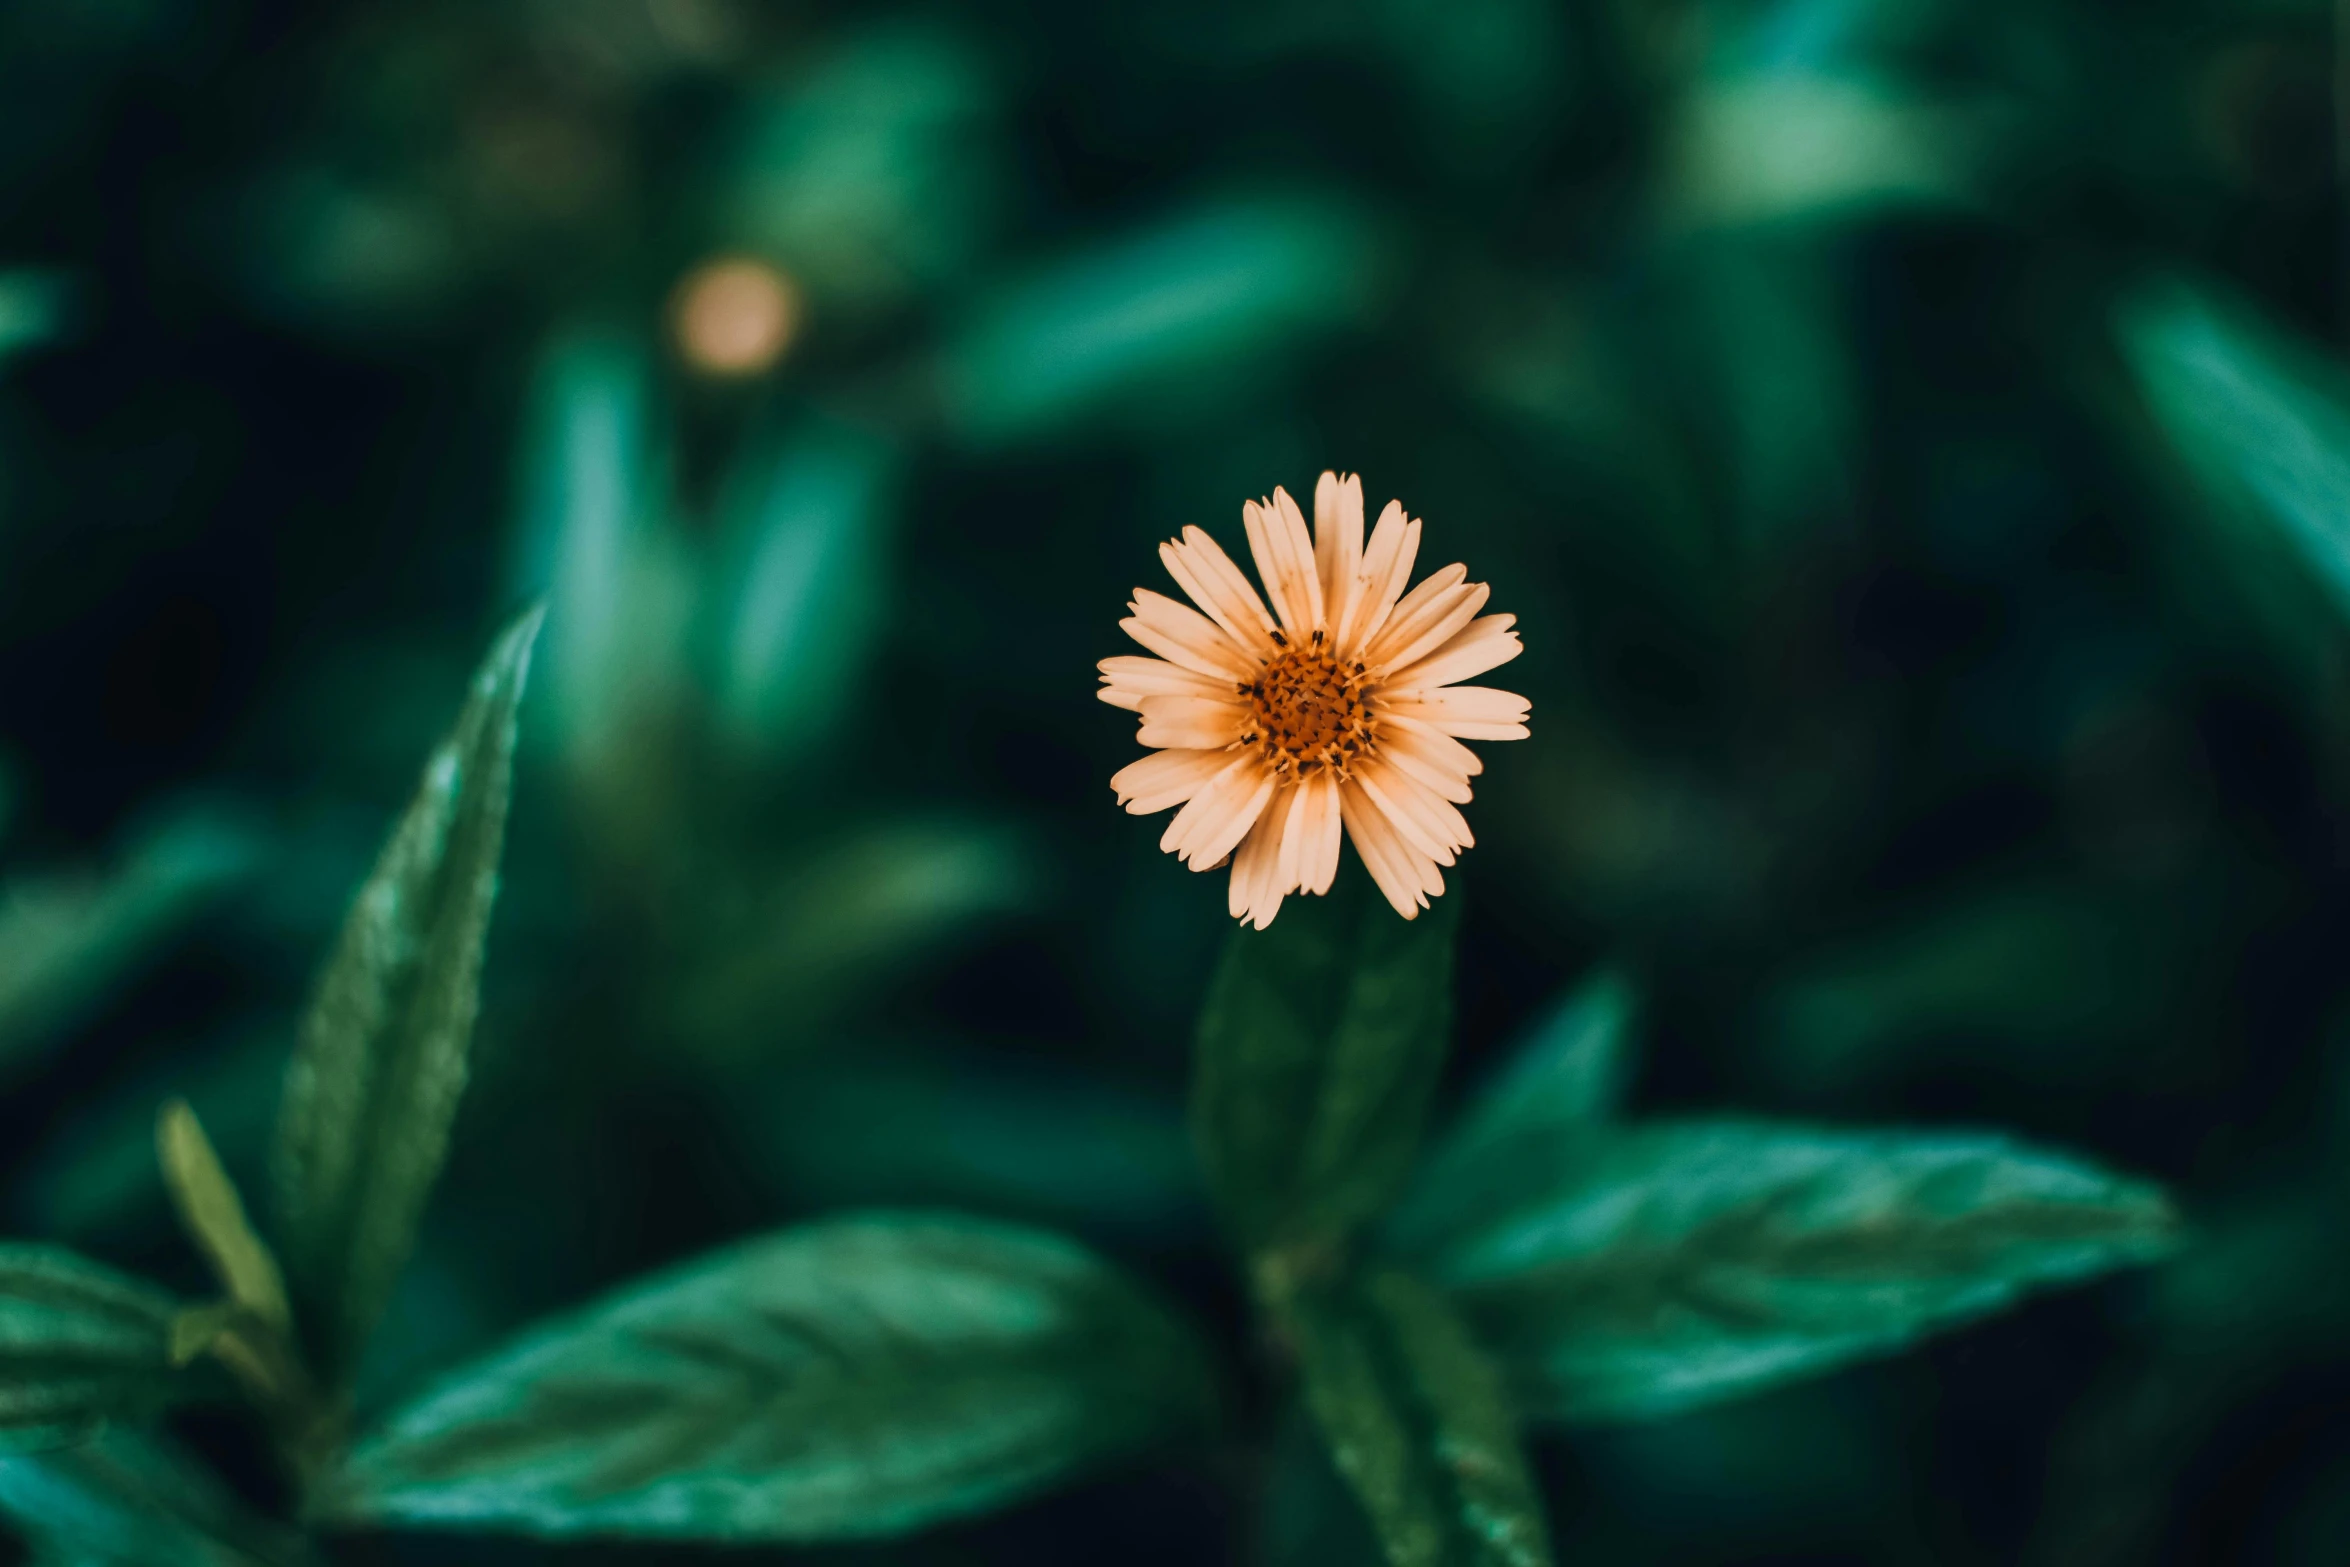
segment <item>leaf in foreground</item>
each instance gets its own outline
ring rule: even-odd
[[[358,1445],[324,1507],[337,1520],[500,1528],[535,1534],[808,1541],[893,1534],[1001,1504],[1140,1448],[1200,1419],[1209,1376],[1186,1330],[1143,1292],[1074,1244],[1032,1230],[943,1216],[869,1215],[788,1231],[698,1260],[533,1332],[408,1406]]]
[[[1294,899],[1268,930],[1235,929],[1211,985],[1200,1020],[1192,1104],[1194,1133],[1210,1183],[1229,1222],[1249,1247],[1332,1242],[1383,1210],[1409,1174],[1449,1036],[1456,898],[1441,899],[1417,921],[1400,921],[1351,867],[1326,897]]]
[[[2175,1244],[2175,1214],[2159,1189],[1997,1136],[1848,1132],[1758,1123],[1661,1124],[1619,1132],[1587,1151],[1574,1172],[1450,1240],[1433,1267],[1508,1370],[1519,1404],[1532,1418],[1599,1419],[1658,1415],[1894,1350],[1929,1332],[2004,1308],[2026,1292],[2156,1258]]]
[[[188,1234],[201,1247],[232,1302],[282,1334],[290,1329],[292,1320],[275,1254],[250,1226],[240,1195],[222,1165],[196,1113],[184,1099],[174,1098],[165,1103],[157,1118],[157,1146],[168,1189]]]
[[[293,1567],[313,1559],[296,1538],[254,1516],[205,1471],[167,1441],[151,1433],[117,1429],[67,1451],[0,1459],[0,1513],[46,1560],[125,1567]]]
[[[383,1310],[439,1171],[462,1089],[510,789],[516,713],[541,615],[533,610],[508,629],[484,663],[454,729],[428,762],[420,788],[355,901],[311,1005],[287,1077],[278,1135],[277,1172],[286,1247],[300,1293],[321,1311],[326,1362],[346,1373]]]
[[[1631,982],[1619,971],[1605,970],[1572,989],[1538,1024],[1534,1032],[1500,1074],[1478,1094],[1434,1146],[1395,1216],[1391,1232],[1404,1244],[1446,1236],[1480,1220],[1526,1191],[1550,1186],[1553,1172],[1602,1126],[1618,1107],[1628,1072],[1628,1043],[1637,1003]]]
[[[1539,1500],[1526,1465],[1500,1373],[1441,1294],[1408,1274],[1387,1271],[1334,1294],[1295,1302],[1288,1316],[1298,1347],[1306,1399],[1337,1469],[1360,1501],[1393,1567],[1541,1567],[1552,1560]]]
[[[66,1251],[39,1245],[0,1244],[0,1451],[47,1448],[89,1437],[109,1419],[151,1413],[167,1400],[178,1384],[170,1354],[171,1325],[178,1303],[165,1292]]]

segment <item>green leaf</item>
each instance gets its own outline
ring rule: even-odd
[[[1799,69],[1735,75],[1708,81],[1684,96],[1662,186],[1664,216],[1672,229],[1703,229],[1845,216],[1893,207],[1930,210],[1972,206],[1984,126],[1964,105],[1933,101],[1866,75]]]
[[[1388,1270],[1332,1294],[1305,1296],[1283,1313],[1296,1341],[1307,1402],[1338,1470],[1363,1506],[1392,1567],[1538,1567],[1552,1560],[1539,1499],[1525,1461],[1500,1373],[1441,1294],[1408,1274]]]
[[[79,304],[75,279],[65,273],[20,267],[0,273],[0,365],[31,349],[55,341],[70,330]]]
[[[60,1248],[0,1242],[0,1451],[54,1446],[85,1438],[111,1417],[150,1414],[175,1392],[178,1384],[171,1355],[171,1327],[179,1303],[167,1293]]]
[[[508,1529],[534,1534],[808,1541],[887,1535],[1006,1503],[1198,1421],[1210,1377],[1185,1329],[1142,1291],[1074,1244],[1031,1230],[944,1216],[870,1215],[788,1231],[699,1259],[534,1331],[425,1394],[359,1443],[324,1505],[339,1520]]]
[[[1367,876],[1349,871],[1325,898],[1294,898],[1268,930],[1233,930],[1200,1017],[1192,1105],[1194,1133],[1212,1189],[1230,1224],[1248,1248],[1332,1244],[1384,1210],[1408,1176],[1449,1037],[1456,897],[1441,899],[1421,918],[1405,922],[1371,892]]]
[[[255,1517],[208,1473],[156,1434],[116,1429],[82,1446],[52,1453],[0,1459],[0,1511],[45,1560],[109,1567],[294,1567],[314,1559],[292,1534]]]
[[[751,463],[728,497],[730,514],[710,580],[731,589],[727,612],[709,617],[723,632],[712,681],[718,716],[732,738],[772,757],[800,754],[817,747],[843,712],[886,608],[887,547],[903,454],[877,431],[840,421],[811,421],[778,452]]]
[[[326,1362],[346,1374],[384,1308],[439,1170],[462,1088],[509,795],[516,715],[541,614],[534,610],[507,629],[484,664],[453,730],[428,763],[419,790],[356,899],[321,979],[287,1073],[277,1141],[277,1176],[286,1249],[300,1292],[320,1316]]]
[[[1361,1503],[1336,1469],[1328,1447],[1311,1416],[1301,1405],[1290,1408],[1280,1420],[1271,1445],[1260,1520],[1260,1558],[1266,1567],[1338,1567],[1379,1562],[1383,1550]]]
[[[999,291],[980,305],[944,351],[940,377],[943,410],[951,433],[977,446],[1042,438],[1107,414],[1149,419],[1173,403],[1211,401],[1266,373],[1306,344],[1374,317],[1395,269],[1393,238],[1372,215],[1345,201],[1311,195],[1223,197],[1202,203],[1155,228],[1098,243]]]
[[[1587,1144],[1549,1190],[1535,1189],[1445,1243],[1432,1268],[1507,1367],[1530,1417],[1569,1420],[1656,1416],[1897,1349],[1928,1332],[2002,1309],[2027,1291],[2162,1257],[2176,1242],[2175,1214],[2159,1189],[1994,1135],[1857,1132],[1726,1121],[1642,1126]]]
[[[156,1133],[160,1165],[185,1229],[203,1250],[231,1301],[281,1333],[291,1330],[292,1319],[279,1266],[270,1248],[252,1229],[238,1191],[223,1167],[197,1116],[184,1099],[169,1099],[159,1113]]]
[[[816,1209],[961,1203],[994,1214],[1065,1226],[1095,1236],[1116,1235],[1138,1246],[1180,1244],[1201,1229],[1203,1193],[1179,1108],[1165,1098],[1039,1065],[997,1061],[970,1050],[929,1053],[825,1050],[800,1067],[747,1084],[730,1083],[721,1107],[735,1129],[734,1143],[773,1189]]]
[[[208,903],[248,873],[257,853],[249,834],[228,821],[196,813],[166,822],[130,848],[120,868],[104,876],[82,875],[19,879],[0,891],[0,1074],[28,1064],[104,1005],[136,968]]]
[[[745,93],[747,118],[732,167],[721,175],[717,217],[730,242],[773,257],[808,286],[824,316],[880,311],[960,278],[979,254],[998,210],[1005,181],[999,90],[984,54],[952,30],[897,17],[831,34],[821,57]]]
[[[1433,1148],[1389,1228],[1402,1246],[1430,1243],[1482,1218],[1526,1190],[1549,1185],[1551,1173],[1618,1108],[1629,1069],[1627,1037],[1635,1017],[1638,999],[1627,977],[1605,969],[1569,992],[1542,1020],[1505,1069],[1483,1089]]]
[[[2350,515],[2341,502],[2350,489],[2350,381],[2329,353],[2285,334],[2242,307],[2176,282],[2143,291],[2126,302],[2118,318],[2118,344],[2136,376],[2147,414],[2212,505],[2198,514],[2204,528],[2172,539],[2181,556],[2171,563],[2185,603],[2207,614],[2217,584],[2225,600],[2244,606],[2274,648],[2311,678],[2331,678],[2340,628],[2350,609]]]
[[[2027,1082],[2095,1080],[2119,1068],[2117,1057],[2174,1020],[2178,992],[2159,978],[2181,971],[2180,951],[2201,933],[2133,888],[2100,888],[2069,879],[2015,881],[1961,891],[1914,910],[1888,909],[1857,936],[1809,952],[1761,997],[1754,1058],[1780,1081],[1812,1094],[1832,1086],[1848,1091],[1904,1072],[1931,1071],[1953,1055]]]
[[[679,1040],[715,1059],[776,1050],[779,1044],[819,1036],[845,1009],[981,921],[1032,905],[1038,895],[1036,855],[1018,832],[983,822],[903,817],[880,825],[845,826],[808,850],[768,869],[740,907],[710,922],[681,973],[668,1012]]]

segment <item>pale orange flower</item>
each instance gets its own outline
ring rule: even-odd
[[[1423,528],[1391,500],[1366,545],[1360,477],[1324,472],[1316,486],[1313,536],[1286,490],[1243,505],[1244,524],[1265,595],[1198,526],[1158,550],[1170,574],[1198,609],[1139,587],[1121,628],[1158,657],[1122,656],[1101,660],[1102,700],[1141,714],[1140,742],[1157,750],[1116,773],[1111,784],[1128,812],[1147,815],[1181,804],[1160,845],[1200,871],[1231,863],[1229,911],[1265,929],[1290,892],[1327,893],[1337,871],[1342,828],[1387,900],[1408,920],[1445,889],[1440,870],[1474,841],[1460,810],[1483,763],[1460,741],[1525,739],[1529,702],[1512,692],[1455,683],[1506,663],[1522,650],[1512,614],[1479,616],[1490,590],[1450,564],[1405,592]]]

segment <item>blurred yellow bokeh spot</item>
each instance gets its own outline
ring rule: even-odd
[[[671,324],[678,352],[693,369],[709,375],[732,377],[755,375],[769,369],[782,357],[798,334],[804,316],[801,291],[790,277],[762,259],[727,255],[706,261],[685,275],[672,295]]]

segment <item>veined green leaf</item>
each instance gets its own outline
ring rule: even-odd
[[[534,1331],[405,1407],[358,1444],[324,1506],[337,1520],[508,1529],[534,1534],[807,1541],[886,1535],[1002,1504],[1151,1442],[1201,1417],[1209,1377],[1187,1332],[1145,1293],[1074,1244],[1031,1230],[944,1216],[870,1215],[788,1231],[699,1259]]]
[[[1533,1190],[1445,1242],[1433,1269],[1508,1369],[1523,1409],[1537,1419],[1603,1419],[1663,1414],[1900,1348],[1923,1334],[2006,1307],[2025,1292],[2163,1256],[2177,1238],[2174,1213],[2159,1189],[1994,1135],[1858,1132],[1726,1121],[1631,1128],[1586,1145],[1553,1187]]]
[[[427,765],[420,789],[358,896],[319,984],[287,1074],[277,1142],[277,1169],[285,1242],[299,1292],[319,1314],[323,1351],[333,1373],[347,1373],[383,1309],[439,1170],[462,1089],[509,794],[516,714],[541,616],[535,609],[507,630],[485,662],[455,727]]]
[[[1325,1296],[1305,1296],[1283,1313],[1296,1339],[1306,1399],[1337,1467],[1365,1509],[1392,1567],[1541,1567],[1552,1560],[1538,1494],[1529,1475],[1500,1373],[1441,1294],[1412,1276],[1388,1270]]]
[[[254,1516],[209,1474],[157,1434],[115,1428],[86,1444],[60,1451],[0,1459],[0,1512],[47,1561],[114,1567],[295,1567],[314,1559],[297,1537]]]
[[[1401,921],[1351,868],[1325,898],[1293,898],[1270,928],[1233,930],[1200,1017],[1192,1105],[1193,1131],[1213,1190],[1229,1222],[1249,1249],[1331,1242],[1383,1211],[1409,1173],[1449,1037],[1456,897],[1441,899],[1416,921]]]
[[[0,1450],[47,1448],[86,1438],[110,1418],[150,1413],[170,1398],[177,1384],[171,1353],[171,1325],[179,1303],[166,1292],[59,1248],[28,1244],[0,1244]]]
[[[1403,1247],[1425,1246],[1480,1220],[1529,1189],[1549,1187],[1551,1173],[1617,1109],[1629,1069],[1627,1042],[1637,1003],[1630,981],[1618,971],[1607,969],[1570,991],[1542,1020],[1509,1064],[1484,1088],[1434,1146],[1394,1218],[1390,1232]]]

